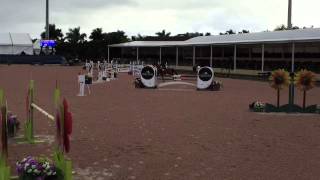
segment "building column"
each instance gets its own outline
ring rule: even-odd
[[[237,45],[234,45],[234,67],[233,68],[235,72],[237,68],[237,63],[236,65],[237,61]]]
[[[195,66],[195,54],[196,48],[197,47],[193,46],[193,66]]]
[[[264,64],[265,50],[265,46],[266,45],[262,44],[262,61],[261,68],[261,72],[264,72]]]
[[[108,63],[110,63],[110,47],[108,45],[108,58],[107,56],[108,60]]]
[[[294,67],[295,63],[295,44],[293,41],[292,46],[292,57],[291,68],[291,72],[294,72],[295,70],[295,65]]]
[[[292,81],[289,85],[289,99],[288,97],[289,101],[288,103],[291,107],[291,112],[292,110],[292,106],[294,105],[295,95],[295,87],[293,82]],[[292,46],[292,55],[291,68],[291,72],[290,74],[293,79],[294,74],[293,74],[295,70],[294,63],[295,65],[295,44],[293,41]]]
[[[160,46],[159,52],[159,56],[160,64],[162,63],[162,48]]]
[[[138,62],[139,58],[139,47],[137,47],[136,50],[136,59]]]
[[[178,66],[179,54],[179,49],[180,48],[176,47],[176,68]]]
[[[223,46],[222,48],[222,57],[223,61],[225,57],[225,50]]]
[[[210,45],[210,67],[213,67],[213,47],[214,46]]]

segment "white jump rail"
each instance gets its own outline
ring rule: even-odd
[[[37,110],[48,118],[53,121],[55,120],[54,116],[50,114],[35,104],[33,103],[30,105]]]
[[[173,85],[186,85],[196,87],[196,85],[192,83],[186,82],[166,82],[164,83],[160,83],[158,86],[159,88],[168,86]]]

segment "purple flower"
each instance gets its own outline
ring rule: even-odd
[[[44,179],[45,177],[52,176],[56,174],[55,166],[52,164],[50,164],[50,161],[46,159],[40,158],[34,158],[30,156],[26,157],[28,158],[25,158],[21,161],[16,163],[16,168],[19,175],[25,175],[27,174],[32,176],[36,178],[37,179]]]

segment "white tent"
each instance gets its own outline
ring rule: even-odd
[[[33,44],[34,53],[37,55],[39,55],[41,50],[41,48],[40,44],[41,40],[39,39],[37,39]]]
[[[0,33],[0,54],[12,54],[12,43],[9,33]]]
[[[33,44],[29,34],[25,33],[0,33],[0,54],[13,55],[19,55],[23,53],[27,54],[28,55],[33,55]]]

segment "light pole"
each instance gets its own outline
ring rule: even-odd
[[[288,29],[292,29],[292,0],[288,0],[288,20],[287,27]]]
[[[48,40],[49,40],[49,0],[46,0],[46,30],[45,39]]]
[[[294,110],[292,109],[294,104],[295,88],[294,83],[293,81],[295,68],[294,68],[295,50],[295,45],[293,41],[292,45],[292,49],[291,47],[292,52],[291,73],[290,72],[291,81],[289,87],[289,107],[290,107],[289,111],[291,112]],[[290,31],[292,28],[292,0],[288,0],[288,23],[287,27]]]

